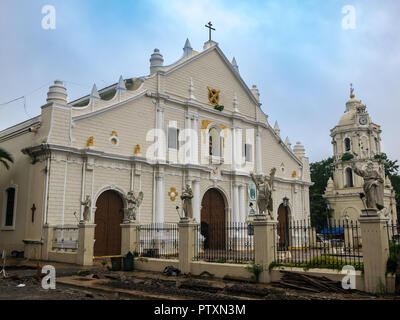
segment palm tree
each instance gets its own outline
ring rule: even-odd
[[[9,163],[7,162],[13,163],[14,161],[12,155],[5,150],[1,148],[0,149],[0,163],[1,163],[7,168],[5,169],[9,169]]]

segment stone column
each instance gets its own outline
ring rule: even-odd
[[[388,236],[386,228],[387,218],[380,217],[375,209],[363,209],[359,220],[361,229],[364,271],[365,291],[372,293],[379,293],[382,285],[386,288],[388,288],[386,281],[386,266],[389,255],[389,247]]]
[[[258,128],[256,130],[256,172],[258,173],[262,173],[262,151],[261,134],[261,130],[262,129]]]
[[[191,270],[190,265],[194,257],[195,251],[195,227],[199,224],[190,220],[185,218],[181,218],[178,224],[179,230],[179,268],[182,273],[189,273]]]
[[[239,205],[240,211],[239,218],[239,222],[245,222],[246,220],[246,212],[245,193],[245,185],[243,184],[242,183],[239,187]]]
[[[192,188],[193,190],[193,216],[197,222],[200,222],[201,217],[200,208],[200,180],[198,179],[194,179],[193,182]]]
[[[269,283],[271,280],[269,269],[270,264],[274,261],[276,254],[276,247],[275,243],[276,235],[276,229],[277,221],[267,220],[265,215],[257,215],[253,221],[254,229],[254,239],[255,259],[255,263],[259,264],[263,267],[263,271],[260,276],[260,282],[265,283]]]
[[[164,222],[164,176],[163,172],[157,172],[156,175],[156,197],[155,202],[156,200],[155,207],[155,221],[153,222],[160,223]]]
[[[240,211],[239,204],[239,184],[235,183],[233,185],[233,215],[234,221],[232,222],[239,222],[240,220],[240,214],[239,209]]]
[[[78,224],[79,231],[78,240],[77,260],[77,264],[86,266],[93,265],[94,245],[94,234],[96,225],[82,222]]]
[[[121,255],[125,255],[129,252],[134,253],[135,251],[138,252],[138,246],[139,236],[140,236],[138,228],[139,224],[137,221],[133,222],[122,223],[121,226]]]
[[[52,250],[53,232],[53,227],[50,226],[46,223],[43,227],[43,235],[44,233],[43,244],[41,250],[41,259],[44,260],[48,260],[48,252]]]

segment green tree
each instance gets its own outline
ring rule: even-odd
[[[326,226],[328,220],[332,215],[332,210],[328,208],[328,202],[322,195],[324,194],[327,183],[330,177],[333,177],[333,170],[334,172],[333,163],[333,159],[332,157],[318,162],[311,163],[310,165],[311,179],[314,185],[310,187],[310,208],[311,222],[313,226],[317,228],[317,230],[322,228]]]
[[[396,206],[398,218],[400,218],[400,180],[399,169],[398,160],[393,161],[389,159],[388,158],[385,152],[374,156],[374,158],[379,160],[379,162],[383,162],[385,170],[385,175],[388,176],[391,182],[394,192],[395,192]]]
[[[1,148],[0,149],[0,163],[1,163],[6,167],[4,168],[9,169],[9,162],[12,163],[14,162],[13,158],[11,154],[5,150]]]
[[[397,164],[398,160],[392,161],[387,157],[386,153],[380,153],[382,154],[377,154],[373,157],[376,159],[378,159],[379,162],[383,162],[384,164],[385,171],[385,175],[389,177],[390,178],[393,176],[398,176],[399,165]]]

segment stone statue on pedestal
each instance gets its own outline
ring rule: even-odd
[[[272,195],[274,178],[276,172],[276,168],[272,168],[270,172],[270,180],[268,181],[266,177],[258,176],[257,177],[251,172],[251,177],[256,186],[257,190],[257,198],[258,214],[263,215],[267,212],[272,220],[273,202]]]
[[[129,191],[125,197],[125,199],[127,204],[127,208],[125,209],[124,220],[127,221],[135,221],[136,219],[136,213],[142,202],[144,195],[142,191],[139,192],[137,197],[136,198],[133,191]]]
[[[91,199],[89,195],[87,195],[85,200],[83,201],[81,201],[81,205],[85,206],[84,207],[83,216],[83,221],[88,222],[89,222],[90,217],[91,205]]]
[[[375,209],[378,211],[384,209],[384,203],[383,199],[384,193],[384,180],[378,172],[377,170],[374,170],[374,165],[372,161],[368,161],[367,165],[365,170],[360,170],[353,162],[352,167],[355,173],[360,176],[363,177],[364,181],[363,187],[365,195],[366,201],[366,205],[367,209]]]
[[[191,187],[187,184],[185,188],[182,192],[181,199],[183,203],[182,207],[183,213],[183,217],[191,219],[193,219],[193,210],[192,203],[193,193]]]

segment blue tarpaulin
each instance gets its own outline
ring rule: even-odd
[[[344,229],[342,228],[326,228],[322,229],[320,233],[323,234],[342,234],[344,233]]]

